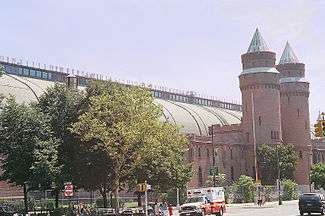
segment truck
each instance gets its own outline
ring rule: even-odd
[[[222,216],[225,211],[226,211],[225,198],[224,191],[225,191],[223,187],[208,187],[206,188],[200,188],[187,190],[187,202],[182,205],[181,206],[180,212],[180,216],[203,216],[209,214],[213,214],[218,216]]]

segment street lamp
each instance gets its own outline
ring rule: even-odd
[[[212,148],[213,149],[212,154],[213,158],[211,159],[213,160],[212,162],[212,166],[213,168],[212,170],[213,174],[212,172],[213,176],[213,187],[216,187],[216,170],[215,166],[216,162],[215,156],[215,152],[214,137],[214,126],[212,123],[210,134],[211,134]]]
[[[277,144],[276,145],[277,162],[277,169],[278,173],[277,171],[278,181],[278,204],[281,205],[282,205],[281,190],[281,177],[280,164],[279,151],[278,147],[279,143]],[[284,141],[280,140],[281,143],[284,143],[282,142]]]

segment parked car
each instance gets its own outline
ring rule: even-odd
[[[304,213],[309,213],[307,214],[314,213],[319,213],[322,215],[324,215],[325,211],[325,200],[324,195],[317,193],[305,193],[299,197],[299,207],[300,215],[304,215]]]

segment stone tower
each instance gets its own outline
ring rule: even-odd
[[[241,56],[243,70],[239,77],[240,84],[240,88],[242,95],[242,107],[243,111],[242,124],[244,140],[247,146],[247,152],[246,173],[255,176],[254,138],[255,138],[257,147],[262,144],[276,144],[282,138],[281,129],[280,98],[280,85],[279,81],[280,77],[280,73],[275,69],[276,54],[268,49],[269,48],[257,28],[253,37],[247,52]]]
[[[298,154],[298,163],[296,168],[295,177],[298,184],[308,184],[309,182],[308,174],[310,169],[310,159],[311,161],[310,148],[311,143],[310,130],[309,105],[309,84],[305,79],[305,64],[301,63],[293,51],[289,43],[287,42],[279,63],[276,67],[280,73],[280,90],[281,106],[282,128],[283,138],[284,142],[293,144]]]

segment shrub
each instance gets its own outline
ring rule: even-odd
[[[241,175],[238,180],[234,182],[230,189],[234,194],[234,202],[253,202],[254,200],[254,194],[255,186],[253,178],[249,176]]]
[[[288,179],[284,179],[286,180],[283,180],[282,185],[283,183],[283,200],[292,200],[297,199],[298,196],[297,191],[297,184],[293,181]]]

